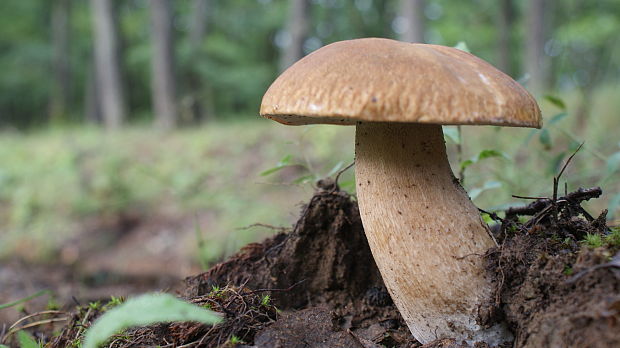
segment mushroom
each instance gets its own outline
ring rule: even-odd
[[[356,125],[355,149],[357,197],[365,232],[375,260],[388,290],[414,337],[423,344],[439,338],[452,338],[470,343],[481,341],[494,345],[512,340],[512,336],[503,323],[482,324],[480,312],[493,298],[493,283],[484,270],[483,254],[496,244],[477,209],[452,173],[447,157],[441,125],[483,125],[541,127],[540,110],[532,96],[514,80],[481,59],[458,49],[435,45],[405,43],[387,39],[368,38],[338,42],[325,46],[297,62],[275,80],[263,97],[260,111],[261,115],[287,125],[326,124]]]

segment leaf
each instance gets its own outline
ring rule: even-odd
[[[40,346],[34,339],[31,335],[24,331],[19,331],[17,334],[20,347],[21,348],[40,348]]]
[[[448,139],[449,140],[453,143],[455,144],[459,144],[460,143],[460,139],[458,129],[457,127],[443,127],[443,132],[444,138]]]
[[[539,135],[539,139],[540,143],[544,146],[545,150],[550,150],[552,147],[552,142],[551,138],[550,133],[547,129],[541,129]]]
[[[475,163],[474,160],[470,159],[462,161],[460,167],[461,171],[465,170],[466,168]]]
[[[16,301],[4,304],[0,304],[0,310],[11,307],[30,300],[43,295],[45,294],[49,294],[51,292],[48,290],[40,290],[34,294],[21,299],[17,300]]]
[[[460,41],[453,47],[455,48],[464,51],[468,53],[472,53],[471,52],[468,47],[465,41]]]
[[[564,101],[559,97],[551,95],[546,95],[545,94],[544,99],[548,101],[557,107],[563,110],[566,110],[566,105]]]
[[[549,124],[551,125],[556,123],[560,121],[569,115],[565,112],[562,112],[555,115],[550,119]]]
[[[487,149],[488,150],[483,150],[477,155],[469,159],[462,162],[461,163],[460,168],[462,172],[464,170],[471,165],[476,163],[482,160],[495,157],[500,157],[505,159],[509,159],[509,156],[503,152],[495,150],[491,150]]]
[[[496,157],[501,157],[505,159],[509,159],[508,155],[503,152],[495,150],[482,150],[478,155],[478,161],[489,158]]]
[[[484,183],[482,187],[472,189],[469,191],[469,195],[472,201],[473,200],[474,200],[484,192],[491,189],[499,188],[503,185],[499,182],[495,181],[488,181]]]
[[[187,321],[194,321],[209,324],[213,324],[221,322],[221,317],[216,313],[180,300],[169,294],[147,294],[129,300],[118,306],[108,311],[95,321],[91,327],[86,333],[83,348],[96,348],[114,334],[129,327],[147,325],[160,322]]]
[[[264,171],[259,174],[261,176],[266,176],[268,175],[276,172],[291,165],[292,154],[291,156],[290,154],[285,156],[276,164],[276,166],[271,168]]]

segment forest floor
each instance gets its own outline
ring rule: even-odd
[[[169,289],[191,302],[205,305],[224,314],[225,322],[214,326],[186,323],[161,324],[127,330],[110,342],[109,347],[159,346],[176,347],[364,347],[421,347],[410,335],[384,286],[365,239],[357,205],[350,196],[331,185],[322,185],[308,204],[303,207],[301,217],[291,230],[283,231],[260,243],[251,243],[231,258]],[[493,230],[499,246],[485,255],[488,273],[496,280],[496,299],[490,306],[495,309],[495,318],[503,318],[516,336],[516,347],[618,347],[620,343],[620,232],[605,225],[605,212],[593,217],[581,208],[580,202],[600,196],[599,190],[594,188],[570,193],[555,200],[538,200],[527,207],[506,212],[506,218],[495,217],[500,224]],[[100,312],[84,310],[89,306],[83,304],[53,336],[51,327],[43,325],[31,329],[34,335],[47,341],[49,347],[65,347],[70,345]],[[460,347],[459,343],[447,339],[428,343],[423,347]]]

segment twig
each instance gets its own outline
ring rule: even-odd
[[[541,198],[536,201],[531,203],[526,206],[518,207],[512,207],[506,210],[505,209],[506,216],[523,215],[527,215],[532,216],[545,209],[551,204],[551,199],[547,198]],[[593,187],[586,189],[580,188],[577,190],[569,193],[565,196],[557,199],[557,202],[567,201],[577,205],[582,201],[586,201],[593,198],[598,198],[602,193],[601,187]]]
[[[579,146],[567,160],[561,170],[557,177],[558,182],[559,181],[566,168],[573,158],[582,147],[585,143],[586,142],[582,142]]]
[[[64,317],[60,318],[54,318],[46,319],[30,323],[26,325],[16,328],[10,329],[7,333],[3,338],[2,342],[5,342],[6,339],[16,332],[29,328],[41,325],[46,324],[63,321],[65,321],[69,319],[68,317]]]
[[[606,263],[597,265],[581,271],[576,274],[568,280],[566,282],[567,284],[571,284],[577,281],[585,275],[599,269],[606,268],[620,268],[620,252],[618,252],[612,259],[611,261]]]
[[[479,212],[489,215],[491,219],[495,220],[493,221],[498,221],[503,223],[504,221],[505,220],[501,218],[494,212],[489,212],[484,210],[480,208],[478,208]]]
[[[22,322],[26,320],[37,316],[49,314],[67,314],[67,313],[63,311],[53,310],[46,310],[48,311],[43,311],[31,314],[21,318],[15,322],[9,327],[9,331],[10,331]]]
[[[353,162],[344,168],[339,171],[338,172],[334,180],[334,181],[337,187],[338,184],[338,181],[340,177],[343,173],[349,169],[354,166],[355,162],[355,161]]]
[[[251,294],[259,292],[286,292],[290,291],[295,287],[300,284],[306,281],[306,279],[302,279],[302,280],[295,283],[287,288],[283,289],[267,289],[269,288],[262,289],[258,289],[248,292]]]
[[[515,195],[511,195],[511,197],[521,199],[528,199],[539,200],[548,199],[550,198],[544,197],[535,197],[525,196]]]
[[[282,232],[285,232],[289,230],[289,228],[285,227],[269,225],[270,224],[259,223],[255,223],[250,225],[242,227],[237,228],[237,230],[247,230],[251,228],[257,227],[261,227],[270,229]]]

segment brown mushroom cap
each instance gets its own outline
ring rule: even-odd
[[[387,39],[368,38],[337,42],[321,48],[297,62],[275,80],[263,97],[260,114],[283,124],[296,125],[324,123],[333,124],[353,124],[357,121],[408,122],[453,125],[496,125],[500,126],[541,127],[542,121],[536,101],[524,88],[511,78],[485,61],[459,49],[435,45],[405,43]]]

